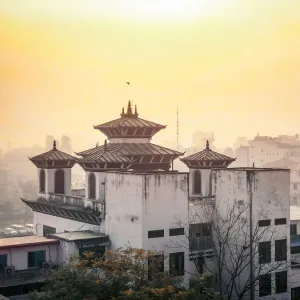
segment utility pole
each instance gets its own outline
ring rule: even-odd
[[[177,141],[177,151],[179,147],[179,115],[178,104],[177,106],[177,122],[176,126],[177,130],[176,129]]]

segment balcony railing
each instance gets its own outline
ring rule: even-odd
[[[212,250],[214,249],[212,237],[208,236],[202,236],[200,237],[196,237],[191,239],[190,242],[190,250],[193,251],[203,251]]]
[[[60,194],[50,193],[48,197],[48,201],[51,202],[58,204],[70,205],[75,206],[84,207],[84,197],[76,196],[69,196]]]
[[[35,269],[17,270],[12,273],[13,274],[5,275],[2,271],[0,274],[0,287],[14,286],[17,285],[29,283],[42,282],[46,280],[51,278],[52,273],[52,269],[43,269],[37,268]]]

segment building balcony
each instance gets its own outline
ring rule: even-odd
[[[4,274],[4,272],[0,272],[0,287],[4,287],[15,286],[26,284],[39,282],[43,282],[51,278],[52,273],[52,269],[37,268],[33,268],[35,269],[17,270],[15,271],[10,274]]]
[[[197,237],[191,238],[190,243],[190,251],[204,251],[213,250],[214,248],[213,241],[212,237],[208,236],[200,236],[202,237]]]
[[[81,196],[69,196],[61,194],[50,193],[44,198],[50,202],[57,204],[62,204],[80,207],[84,207],[85,205],[85,198]]]

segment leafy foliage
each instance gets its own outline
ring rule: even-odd
[[[196,288],[188,289],[183,288],[181,281],[163,272],[159,271],[155,264],[148,264],[155,258],[163,256],[153,252],[129,247],[125,247],[116,251],[107,251],[103,257],[99,258],[91,252],[85,252],[82,258],[73,257],[68,263],[53,273],[52,280],[46,286],[43,292],[35,292],[31,295],[31,299],[36,300],[52,300],[56,299],[67,300],[118,300],[148,300],[152,299],[157,300],[209,300],[218,299],[215,294],[206,288],[204,278],[197,279]],[[151,272],[151,276],[148,276],[149,272]]]

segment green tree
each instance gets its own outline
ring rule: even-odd
[[[36,300],[99,300],[117,299],[124,300],[146,300],[150,299],[159,300],[213,300],[218,299],[216,295],[205,287],[205,282],[204,278],[199,278],[194,288],[187,289],[182,287],[182,282],[166,273],[161,272],[159,259],[164,260],[164,256],[160,253],[129,247],[125,247],[115,251],[107,251],[103,257],[99,258],[91,252],[85,252],[82,258],[74,257],[65,265],[53,272],[52,280],[47,284],[42,292],[35,292],[31,295],[31,299]]]

